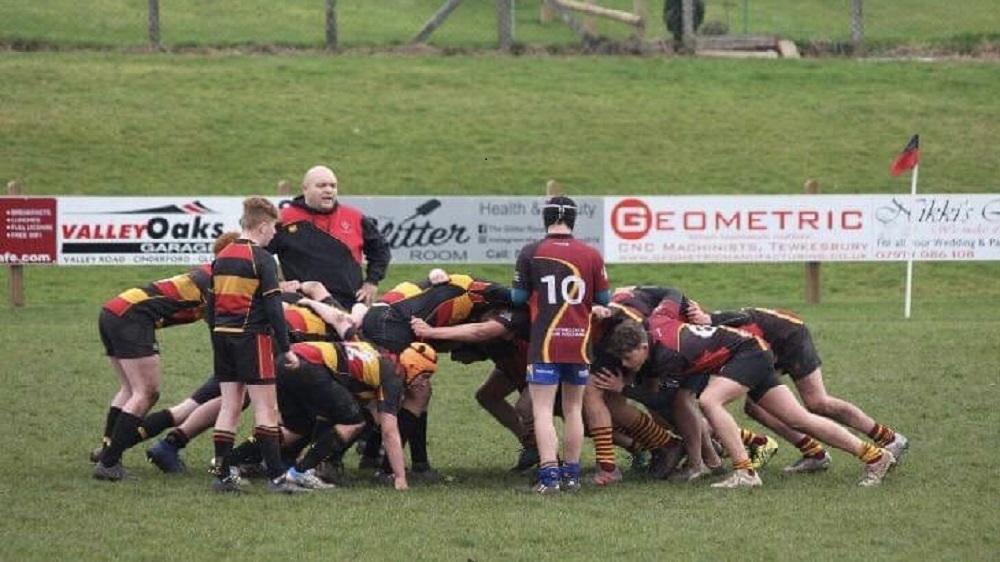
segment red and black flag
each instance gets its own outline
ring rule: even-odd
[[[919,134],[914,134],[904,149],[895,159],[892,164],[890,169],[892,176],[898,176],[907,170],[914,168],[919,162]]]

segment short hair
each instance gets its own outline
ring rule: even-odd
[[[607,351],[614,356],[618,358],[648,342],[648,337],[645,329],[641,324],[633,320],[622,320],[612,331],[608,337],[607,346]]]
[[[274,204],[266,198],[260,197],[251,197],[243,200],[243,213],[240,219],[240,226],[245,229],[250,230],[255,228],[267,222],[276,222],[279,216],[278,211]]]
[[[548,198],[545,202],[543,208],[543,220],[546,228],[559,223],[564,224],[573,230],[577,213],[577,205],[571,198],[560,195]]]
[[[217,255],[230,244],[239,239],[241,233],[237,231],[228,231],[218,236],[215,240],[213,246],[213,254]]]

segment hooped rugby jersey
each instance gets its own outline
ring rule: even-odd
[[[205,315],[205,303],[211,280],[211,266],[206,264],[179,275],[156,281],[144,287],[126,290],[104,304],[103,308],[120,317],[130,312],[144,314],[152,318],[158,328],[195,322]]]

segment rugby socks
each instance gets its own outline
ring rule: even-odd
[[[877,445],[884,447],[895,440],[895,432],[890,427],[877,423],[875,423],[874,427],[869,431],[867,435],[874,440]]]
[[[424,411],[417,420],[414,433],[410,442],[410,446],[411,460],[414,465],[425,465],[429,464],[427,448],[427,436],[428,412]]]
[[[254,437],[259,447],[264,461],[267,477],[273,481],[278,478],[286,471],[281,460],[280,449],[280,428],[277,426],[255,426],[253,432]]]
[[[741,461],[734,461],[732,464],[732,469],[735,471],[740,470],[744,470],[752,474],[754,473],[754,469],[752,468],[752,464],[750,458],[746,458]]]
[[[825,448],[821,443],[812,437],[806,436],[794,444],[800,451],[804,457],[811,458],[818,458],[825,455]]]
[[[103,448],[107,448],[111,442],[114,428],[118,418],[122,412],[121,408],[114,407],[110,407],[106,416],[106,421],[102,441]]]
[[[163,409],[145,417],[142,423],[142,427],[145,434],[143,439],[148,439],[154,437],[170,427],[174,427],[175,423],[172,415],[168,409]]]
[[[753,445],[762,446],[767,444],[767,437],[762,434],[756,434],[751,430],[745,428],[741,428],[741,438],[744,445],[747,446]]]
[[[612,427],[596,427],[591,430],[592,438],[594,442],[596,461],[600,470],[607,472],[613,472],[616,467],[614,448],[612,435],[613,431]]]
[[[163,440],[177,449],[183,449],[189,442],[189,438],[183,430],[179,428],[175,428],[168,433]]]
[[[856,456],[863,462],[867,464],[871,464],[880,461],[883,456],[883,451],[874,444],[865,442],[859,450]]]
[[[295,464],[295,470],[303,472],[316,467],[321,461],[329,456],[333,450],[341,450],[346,449],[346,445],[334,431],[332,422],[321,416],[317,416],[316,422],[309,445],[305,449]]]
[[[233,449],[229,454],[230,464],[237,466],[242,465],[256,465],[262,462],[262,456],[258,445],[255,439],[251,437]]]
[[[219,429],[215,429],[213,433],[213,438],[215,457],[215,464],[220,478],[226,478],[229,474],[229,468],[231,465],[231,459],[235,438],[235,433]]]
[[[144,438],[141,433],[141,419],[129,413],[123,411],[119,415],[115,424],[110,444],[102,453],[100,462],[106,467],[110,467],[120,462],[121,457],[125,450],[130,448],[138,443]]]
[[[632,436],[638,449],[647,450],[666,447],[674,439],[668,430],[658,425],[648,414],[640,413],[639,417],[632,424],[625,428],[628,434]]]
[[[527,424],[525,431],[521,438],[521,443],[524,448],[528,448],[530,449],[537,448],[537,443],[534,430],[533,424]]]

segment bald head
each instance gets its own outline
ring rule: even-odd
[[[338,188],[338,179],[330,168],[321,165],[310,168],[304,176],[302,187],[305,204],[313,209],[327,211],[332,209],[336,203]]]

